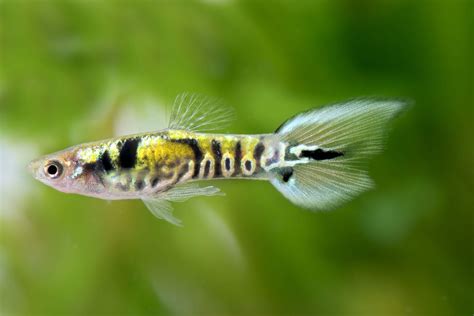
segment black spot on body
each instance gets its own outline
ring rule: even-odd
[[[343,153],[335,151],[331,151],[331,150],[327,151],[317,148],[319,149],[313,150],[305,150],[301,151],[300,158],[310,158],[316,160],[326,160],[331,159],[345,155]]]
[[[210,160],[207,160],[205,164],[203,176],[204,178],[208,176],[209,175],[211,163]]]
[[[109,154],[108,150],[105,150],[99,158],[98,161],[102,168],[105,172],[109,172],[113,170],[114,168],[111,158]]]
[[[226,171],[230,171],[231,167],[231,162],[230,158],[227,157],[225,160],[225,167]]]
[[[293,168],[289,167],[285,168],[282,168],[280,171],[280,173],[284,182],[288,182],[291,177],[292,177],[293,173]]]
[[[159,182],[159,178],[158,177],[154,177],[151,181],[151,184],[152,188],[156,187]]]
[[[252,162],[250,160],[246,160],[248,161],[245,161],[245,167],[247,171],[251,171],[252,169]]]
[[[211,146],[214,157],[215,165],[215,171],[214,176],[217,177],[218,177],[222,175],[221,164],[222,154],[221,149],[221,145],[218,141],[214,140],[212,140]]]
[[[235,175],[239,174],[241,171],[241,162],[242,154],[241,147],[241,143],[239,140],[236,144],[235,148],[234,159],[234,163],[235,167],[234,174]]]
[[[131,139],[126,139],[122,146],[120,150],[119,157],[119,164],[121,168],[126,169],[130,169],[134,167],[135,167],[137,155],[137,150],[140,142],[140,138],[129,138]]]
[[[135,183],[135,188],[137,191],[141,191],[144,187],[144,181],[142,180],[137,180]]]

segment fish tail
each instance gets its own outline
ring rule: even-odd
[[[294,203],[305,208],[316,210],[327,210],[333,208],[343,202],[347,201],[372,187],[373,183],[367,172],[367,163],[370,157],[381,151],[387,123],[405,106],[406,102],[396,101],[357,100],[313,110],[294,116],[277,129],[276,133],[285,147],[285,158],[278,168],[274,168],[270,173],[270,181],[284,196]]]

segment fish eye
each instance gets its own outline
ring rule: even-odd
[[[63,169],[62,165],[57,161],[51,161],[47,163],[44,169],[45,174],[50,178],[53,179],[57,178],[60,176],[61,176]]]

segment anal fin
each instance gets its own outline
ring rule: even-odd
[[[179,219],[173,216],[173,207],[170,202],[163,199],[142,199],[144,203],[154,216],[158,218],[158,219],[162,219],[167,221],[177,226],[182,226],[182,221]]]
[[[157,195],[152,197],[145,197],[141,199],[156,218],[163,219],[177,226],[182,226],[182,221],[173,216],[173,207],[170,202],[182,202],[196,196],[207,196],[224,195],[224,193],[214,186],[200,187],[194,184],[189,184],[185,185],[179,185]]]

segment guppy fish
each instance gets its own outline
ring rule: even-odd
[[[268,180],[287,198],[296,205],[313,210],[325,210],[330,209],[372,187],[372,181],[368,175],[366,166],[369,158],[380,151],[384,140],[384,128],[389,120],[404,107],[404,102],[396,101],[362,99],[311,110],[297,115],[283,123],[274,133],[255,135],[214,134],[204,132],[218,128],[228,121],[231,115],[226,108],[195,95],[179,95],[173,105],[168,129],[120,137],[74,146],[31,162],[29,168],[36,179],[62,192],[80,194],[108,200],[129,199],[141,199],[156,217],[180,226],[181,221],[173,216],[171,201],[183,201],[195,196],[209,196],[222,194],[215,186],[199,187],[195,182],[199,180],[239,178],[253,180]]]

